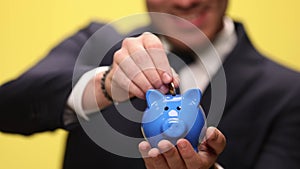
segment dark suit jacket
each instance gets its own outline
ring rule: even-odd
[[[259,54],[251,44],[241,24],[235,23],[238,42],[234,49],[229,55],[224,64],[224,68],[227,82],[227,92],[226,103],[223,116],[218,127],[223,132],[227,139],[227,146],[217,161],[227,169],[263,169],[268,168],[281,169],[285,168],[294,169],[300,168],[300,78],[300,74],[284,67]],[[97,23],[93,23],[54,48],[43,60],[18,78],[0,86],[0,130],[4,132],[16,133],[28,135],[33,133],[64,128],[70,130],[67,142],[64,163],[64,169],[97,168],[130,168],[144,168],[143,159],[127,158],[112,154],[98,146],[90,139],[79,125],[73,126],[64,126],[62,117],[66,104],[66,100],[72,88],[72,77],[75,61],[83,45],[92,34],[103,25]],[[115,108],[111,106],[101,113],[117,131],[132,137],[142,137],[140,130],[140,124],[127,120],[117,112]],[[203,97],[201,104],[205,112],[209,111],[211,94],[209,87]],[[107,54],[107,57],[100,65],[109,65],[112,61],[112,53],[117,47]],[[145,102],[134,98],[132,102],[142,111],[145,106]],[[92,68],[88,66],[83,68],[83,72]],[[106,37],[111,37],[113,32],[109,32]]]

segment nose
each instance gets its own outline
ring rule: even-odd
[[[175,138],[185,137],[186,129],[187,129],[185,124],[182,120],[176,119],[172,120],[165,121],[161,128],[164,136],[167,138],[165,139],[171,140]]]
[[[177,117],[178,116],[178,112],[174,110],[170,110],[172,111],[168,112],[168,115],[171,117]]]
[[[174,5],[177,9],[186,10],[184,9],[194,8],[199,2],[199,0],[173,0],[174,4]]]

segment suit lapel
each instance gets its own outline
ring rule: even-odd
[[[264,59],[258,55],[257,51],[253,47],[247,36],[243,27],[240,23],[235,23],[236,31],[238,38],[237,46],[233,50],[229,55],[225,61],[223,67],[225,72],[227,88],[227,93],[225,107],[223,115],[226,115],[232,106],[233,106],[237,99],[239,99],[247,89],[255,80],[256,78],[260,76],[261,69],[263,64],[262,63]],[[203,98],[201,104],[205,112],[209,112],[211,103],[211,91],[212,89],[210,84],[205,92],[204,91]],[[221,73],[219,70],[217,74]]]

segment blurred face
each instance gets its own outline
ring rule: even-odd
[[[186,35],[185,38],[190,38],[190,41],[193,41],[193,29],[194,31],[196,26],[198,28],[211,40],[213,40],[218,32],[222,29],[223,25],[223,17],[225,13],[227,6],[227,0],[146,0],[147,7],[149,12],[155,12],[171,14],[184,19],[188,21],[187,23],[183,20],[175,20],[173,19],[163,20],[163,18],[152,18],[159,29],[165,29],[165,31],[172,31]]]

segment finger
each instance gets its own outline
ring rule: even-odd
[[[160,76],[164,84],[168,84],[172,82],[173,78],[172,72],[169,63],[168,59],[162,44],[158,37],[148,32],[146,32],[142,34],[142,39],[144,46],[144,47],[149,55],[151,57],[154,64],[157,69]]]
[[[206,133],[206,135],[203,142],[201,143],[203,144],[207,147],[210,148],[211,152],[212,153],[216,153],[214,154],[219,155],[224,149],[226,145],[226,139],[225,137],[217,128],[213,127],[208,127]]]
[[[219,130],[214,127],[209,127],[206,132],[206,135],[203,142],[198,146],[199,152],[199,156],[200,154],[203,163],[209,165],[207,166],[212,166],[215,162],[219,154],[224,150],[226,143],[226,141],[225,137]]]
[[[162,85],[162,81],[157,71],[155,66],[139,38],[128,38],[123,41],[123,46],[127,49],[128,53],[135,63],[142,71],[154,88],[159,89]]]
[[[150,89],[153,88],[151,84],[148,80],[144,75],[140,69],[129,56],[128,52],[126,49],[122,49],[118,51],[117,51],[114,56],[118,65],[122,70],[128,78],[131,81],[145,93]]]
[[[149,158],[148,152],[150,151],[151,147],[149,143],[145,141],[143,141],[139,144],[138,148],[139,146],[139,150],[143,158],[145,165],[147,169],[155,169],[154,165],[153,160],[150,156]]]
[[[169,167],[166,160],[162,154],[160,153],[159,149],[155,148],[152,148],[148,153],[149,157],[153,158],[152,159],[153,165],[156,167],[154,168],[161,169],[169,169]]]
[[[132,82],[120,68],[114,68],[108,76],[107,78],[111,80],[110,85],[105,85],[109,87],[107,89],[112,98],[117,101],[123,101],[128,99],[133,96],[139,97],[140,98],[144,98],[145,96],[144,92]]]
[[[177,142],[177,146],[181,156],[185,164],[188,169],[195,168],[203,168],[207,167],[208,169],[209,164],[203,162],[203,161],[199,155],[200,154],[197,154],[192,146],[189,142],[188,140],[184,139],[179,139]]]
[[[167,85],[163,85],[158,89],[161,93],[165,94],[169,92],[169,86]]]
[[[173,76],[173,80],[172,81],[174,85],[175,88],[178,88],[180,83],[179,75],[177,74],[173,68],[171,68]],[[164,92],[164,94],[169,92],[170,88],[169,90],[169,85],[164,85],[159,89],[163,94]]]
[[[159,142],[158,145],[159,148],[165,158],[167,162],[169,167],[172,169],[184,169],[185,167],[184,163],[181,158],[179,153],[175,146],[169,141],[165,140],[163,140]]]

